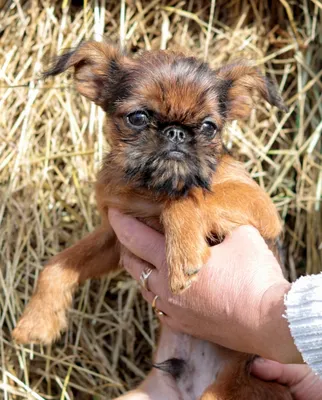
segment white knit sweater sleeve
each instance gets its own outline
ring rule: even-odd
[[[311,275],[302,277],[293,283],[291,289],[285,297],[286,315],[293,338],[298,349],[301,353],[304,361],[319,375],[322,376],[322,273],[318,275]]]

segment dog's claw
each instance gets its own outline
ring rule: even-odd
[[[184,271],[185,274],[190,277],[195,275],[201,270],[202,266],[203,265],[197,266],[193,265],[195,266],[191,266],[190,268],[186,268]]]
[[[172,282],[170,280],[170,288],[172,293],[178,295],[176,294],[180,294],[190,287],[192,283],[192,279],[191,281],[190,279],[183,282],[176,281]]]
[[[197,279],[197,275],[206,261],[208,260],[210,254],[210,250],[208,246],[201,251],[197,254],[193,254],[192,257],[187,257],[187,254],[181,254],[181,258],[179,251],[173,253],[176,255],[175,259],[171,264],[170,271],[170,288],[172,293],[177,294],[181,293],[189,287],[193,281],[193,280]]]

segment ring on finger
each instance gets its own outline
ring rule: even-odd
[[[160,310],[156,308],[155,307],[155,312],[159,317],[167,315],[164,313]]]
[[[159,296],[158,295],[154,295],[156,296],[153,298],[152,305],[151,303],[152,308],[156,310],[157,309],[156,306],[156,302]]]
[[[153,269],[149,267],[145,267],[140,276],[140,283],[143,288],[147,290],[149,290],[147,280],[148,282],[148,277],[149,277],[153,270]]]

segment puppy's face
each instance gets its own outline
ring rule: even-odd
[[[223,123],[223,116],[220,111],[220,89],[214,79],[214,73],[205,65],[193,59],[162,53],[146,53],[127,73],[128,84],[126,97],[116,101],[110,111],[111,129],[115,136],[115,150],[118,154],[118,159],[123,167],[126,178],[139,186],[172,196],[184,195],[192,187],[197,185],[208,190],[217,159],[222,150],[219,132]]]
[[[61,56],[46,75],[55,75],[74,65],[76,86],[81,93],[102,107],[108,114],[109,132],[112,144],[111,158],[123,171],[125,179],[136,187],[148,189],[156,193],[174,197],[185,195],[193,187],[210,188],[212,175],[223,151],[220,135],[225,121],[247,116],[250,112],[252,89],[256,89],[271,103],[283,108],[283,104],[273,85],[254,68],[244,64],[231,65],[216,71],[211,70],[208,65],[190,57],[168,52],[147,52],[135,59],[123,56],[113,47],[105,43],[88,42],[81,45],[74,51]]]

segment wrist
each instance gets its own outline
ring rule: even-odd
[[[259,350],[257,355],[283,363],[301,363],[302,359],[291,335],[287,320],[285,317],[285,310],[284,297],[289,292],[291,285],[288,281],[284,280],[271,286],[264,294],[261,302],[259,324],[259,333],[257,337],[259,341],[258,346]]]

